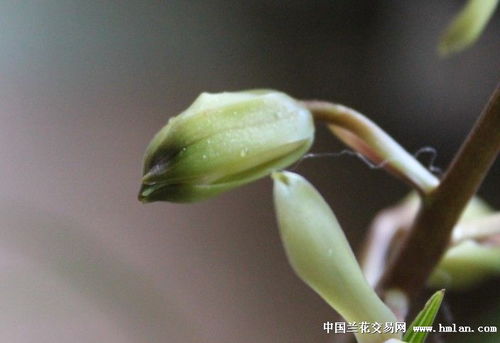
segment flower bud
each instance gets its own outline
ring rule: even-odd
[[[396,322],[396,317],[380,299],[369,285],[364,277],[346,238],[335,216],[328,205],[314,187],[299,175],[289,172],[273,173],[274,185],[274,199],[281,236],[288,259],[296,274],[349,322],[366,322],[373,323]],[[356,333],[357,342],[366,343],[370,342],[377,343],[393,338],[401,338],[395,333],[372,334]]]
[[[466,290],[478,285],[491,277],[500,275],[500,247],[497,245],[491,245],[471,240],[466,240],[448,250],[431,276],[428,282],[429,286],[438,288],[443,286],[449,289],[460,291]]]
[[[441,56],[446,56],[463,50],[472,45],[479,37],[487,24],[492,17],[499,2],[498,0],[469,0],[461,11],[454,19],[444,33],[440,40],[438,51]]]
[[[459,291],[471,288],[492,277],[500,275],[500,212],[494,212],[492,208],[479,198],[473,197],[453,231],[450,247],[446,252],[440,262],[431,275],[428,282],[429,286],[439,288],[443,287]]]
[[[299,159],[311,147],[314,136],[314,126],[311,113],[292,98],[283,93],[269,90],[252,91],[212,94],[202,93],[189,108],[179,115],[173,118],[158,132],[149,145],[145,153],[142,186],[138,198],[144,202],[162,201],[191,202],[204,199],[222,192],[250,182],[267,175],[274,170],[285,168]]]

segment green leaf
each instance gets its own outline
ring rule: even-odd
[[[427,336],[428,332],[414,332],[413,329],[416,326],[431,326],[433,323],[438,312],[444,296],[445,289],[438,291],[428,300],[423,309],[416,317],[410,326],[403,338],[404,342],[413,343],[423,343]]]
[[[446,29],[439,42],[438,51],[441,56],[447,56],[454,53],[462,51],[474,43],[479,37],[493,14],[498,3],[498,0],[469,0],[467,4]]]

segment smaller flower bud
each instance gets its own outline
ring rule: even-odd
[[[485,27],[492,17],[499,2],[498,0],[469,0],[461,11],[454,19],[441,37],[438,48],[439,54],[444,57],[463,50],[472,45],[480,36]]]
[[[464,291],[478,285],[491,277],[500,275],[500,247],[497,242],[495,245],[491,245],[486,242],[478,242],[474,240],[467,240],[449,249],[432,274],[428,282],[429,286],[434,288],[444,287],[459,291]]]
[[[396,322],[396,317],[371,288],[364,277],[346,238],[334,214],[326,202],[314,187],[302,177],[296,174],[288,172],[273,173],[274,185],[274,201],[282,240],[288,259],[296,274],[349,322],[368,322],[373,323]],[[358,332],[355,337],[359,343],[379,343],[393,338],[400,339],[399,335],[394,333],[369,334]]]
[[[473,197],[453,231],[452,238],[449,248],[432,274],[428,282],[431,287],[439,288],[443,287],[459,291],[469,289],[492,277],[500,276],[500,212],[493,212],[492,208],[479,198]]]
[[[159,131],[149,145],[145,153],[142,186],[138,198],[144,202],[162,201],[191,202],[204,199],[263,177],[275,170],[285,168],[299,159],[311,147],[314,136],[314,126],[311,113],[292,98],[283,93],[269,90],[230,92],[216,94],[202,93],[189,108],[179,115],[169,120],[168,124]]]

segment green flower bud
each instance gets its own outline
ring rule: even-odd
[[[443,287],[455,290],[467,290],[492,277],[500,275],[500,212],[495,213],[491,207],[479,198],[475,197],[469,203],[460,220],[454,229],[450,246],[431,276],[428,282],[429,286],[439,288]]]
[[[364,277],[346,238],[335,216],[328,205],[314,187],[299,175],[289,172],[273,173],[274,185],[274,199],[281,236],[288,259],[296,274],[349,322],[368,322],[373,323],[396,322],[396,317],[380,299],[369,285]],[[387,333],[381,334],[366,334],[356,333],[357,342],[369,343],[379,343],[392,338],[401,338],[396,334]]]
[[[449,249],[428,281],[429,286],[438,288],[443,286],[454,290],[467,290],[494,276],[500,275],[500,246],[491,246],[487,244],[482,244],[473,240],[467,240]]]
[[[212,94],[202,93],[189,108],[179,115],[169,120],[168,124],[159,131],[149,145],[145,153],[142,186],[138,198],[144,202],[162,201],[191,202],[204,199],[263,177],[275,170],[285,168],[299,159],[311,147],[314,136],[314,126],[311,113],[292,98],[283,93],[268,90]]]
[[[438,51],[441,56],[446,56],[463,50],[472,45],[479,37],[487,24],[492,17],[495,10],[498,4],[499,0],[469,0],[466,5],[458,15],[454,19],[444,33],[439,42]]]

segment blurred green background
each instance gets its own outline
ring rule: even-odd
[[[319,98],[343,103],[368,114],[413,153],[423,146],[432,146],[439,152],[435,164],[444,169],[500,79],[500,24],[498,12],[475,47],[447,60],[437,58],[436,47],[439,35],[463,1],[232,1],[87,1],[35,0],[0,2],[0,340],[7,342],[183,342],[241,342],[280,343],[325,342],[334,338],[322,332],[322,322],[336,319],[332,310],[294,276],[285,259],[274,218],[269,180],[261,181],[197,205],[159,203],[143,206],[136,199],[141,173],[142,154],[151,137],[171,117],[187,107],[200,92],[266,87],[282,90],[298,98]],[[372,170],[354,157],[305,159],[296,170],[316,185],[330,202],[354,247],[358,247],[372,216],[406,194],[407,188],[381,171]],[[447,318],[466,324],[472,316],[481,324],[480,314],[490,311],[500,302],[498,279],[469,294],[448,295]],[[497,162],[481,190],[481,195],[495,207],[500,209],[500,166]],[[344,148],[323,128],[319,127],[313,152],[337,152]]]

